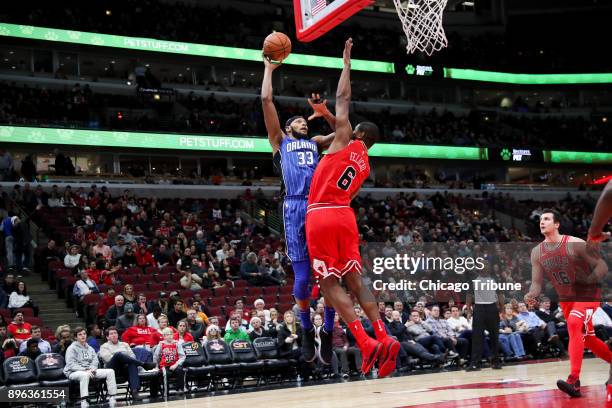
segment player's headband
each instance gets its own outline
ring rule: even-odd
[[[290,118],[286,121],[285,127],[290,127],[293,122],[294,121],[301,118],[303,119],[305,117],[297,115]]]

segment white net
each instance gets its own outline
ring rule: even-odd
[[[413,53],[418,50],[430,55],[434,52],[438,51],[447,46],[448,42],[444,32],[442,23],[443,13],[448,0],[394,0],[395,6],[407,38],[407,49],[408,53]]]

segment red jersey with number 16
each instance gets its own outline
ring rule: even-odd
[[[589,265],[585,260],[569,253],[567,247],[573,244],[569,242],[570,236],[563,234],[561,242],[555,243],[551,243],[543,242],[539,244],[539,261],[550,282],[556,290],[560,301],[567,302],[573,302],[580,301],[584,302],[601,300],[601,291],[597,284],[590,284],[582,283],[578,277],[586,277],[591,273]]]
[[[308,199],[309,206],[313,204],[348,206],[361,187],[363,183],[369,175],[370,170],[368,154],[368,150],[365,144],[360,140],[352,140],[346,147],[341,150],[331,154],[327,154],[319,163],[312,179]]]

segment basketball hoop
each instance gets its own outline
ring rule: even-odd
[[[443,13],[448,0],[393,0],[402,25],[403,30],[407,38],[407,52],[410,54],[418,50],[430,55],[434,52],[438,51],[447,46],[448,42],[442,26]]]

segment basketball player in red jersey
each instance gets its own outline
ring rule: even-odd
[[[375,124],[368,122],[359,123],[354,132],[349,121],[349,107],[351,94],[350,75],[350,56],[353,39],[348,39],[345,44],[343,56],[344,66],[338,85],[336,97],[336,120],[335,137],[325,156],[318,165],[311,183],[306,220],[306,238],[313,270],[320,283],[322,293],[348,325],[363,355],[362,373],[367,374],[378,360],[379,377],[386,377],[395,370],[396,358],[401,345],[388,335],[379,314],[377,304],[372,294],[362,283],[358,233],[356,219],[350,203],[370,173],[368,150],[378,139],[378,129]],[[353,302],[340,285],[340,279],[344,280],[350,292],[355,295],[374,327],[377,340],[369,338],[354,310]]]
[[[598,244],[609,239],[611,233],[603,231],[612,216],[612,180],[607,184],[599,198],[595,208],[588,234],[587,243],[592,246],[598,251]],[[608,404],[612,404],[612,364],[610,368],[609,378],[606,387],[606,401]]]
[[[592,315],[601,304],[601,291],[598,284],[607,272],[607,265],[601,257],[588,250],[584,240],[571,236],[559,234],[559,213],[550,209],[544,209],[540,219],[540,229],[545,239],[531,251],[532,282],[529,293],[524,296],[527,303],[533,305],[537,296],[541,293],[545,273],[557,292],[560,306],[566,319],[569,337],[570,372],[567,381],[557,380],[557,387],[572,397],[581,397],[579,379],[583,357],[583,351],[585,347],[589,348],[594,354],[610,363],[612,359],[612,353],[606,344],[595,336],[592,320]]]

